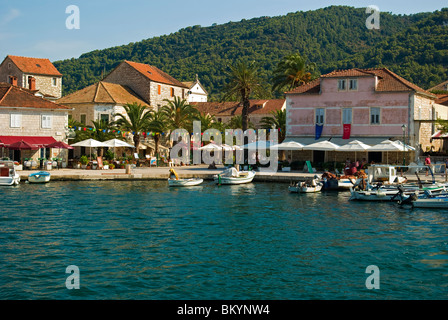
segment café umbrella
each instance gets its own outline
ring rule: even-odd
[[[357,160],[356,153],[359,152],[363,152],[367,151],[371,149],[371,146],[364,143],[358,140],[354,140],[344,145],[337,149],[336,151],[343,152],[355,152],[355,161]]]
[[[90,149],[90,159],[91,157],[91,150],[92,148],[103,147],[110,147],[110,146],[102,142],[98,141],[94,139],[87,139],[73,144],[70,146],[75,147],[89,147]]]
[[[36,150],[40,149],[38,147],[27,142],[23,140],[19,141],[18,141],[7,146],[7,148],[11,149],[12,150]]]

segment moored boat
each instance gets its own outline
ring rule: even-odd
[[[46,183],[50,181],[51,175],[49,172],[44,171],[40,171],[38,172],[37,172],[29,174],[28,178],[28,182],[31,183]]]
[[[233,185],[249,183],[254,179],[255,175],[255,171],[239,171],[235,168],[233,167],[226,170],[222,173],[217,175],[214,175],[214,180],[217,184],[224,185]]]
[[[168,179],[168,185],[171,187],[182,187],[195,186],[200,185],[203,181],[203,179],[199,178],[194,178],[180,179],[174,169],[170,169],[170,175]]]
[[[12,161],[1,160],[0,163],[0,185],[9,186],[14,185],[18,185],[20,182],[20,176],[16,171],[14,166],[14,162]]]
[[[295,184],[288,186],[288,190],[293,193],[309,193],[320,192],[322,189],[323,185],[324,184],[320,182],[318,177],[316,176],[315,175],[314,179],[310,179],[302,182],[298,182]]]

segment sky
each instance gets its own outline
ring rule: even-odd
[[[196,25],[207,26],[263,16],[279,16],[291,12],[315,10],[333,5],[344,5],[360,8],[365,8],[370,5],[375,5],[383,12],[390,12],[396,14],[409,14],[423,12],[432,12],[448,6],[442,4],[442,0],[430,0],[422,1],[410,0],[406,1],[380,0],[358,1],[260,0],[172,0],[168,1],[158,0],[132,0],[128,1],[118,0],[24,0],[20,1],[0,0],[0,62],[9,54],[30,57],[47,58],[53,61],[79,57],[83,53],[126,44],[162,35],[170,34],[186,27]],[[67,9],[72,4],[79,9],[79,19],[75,19],[76,12]],[[78,20],[80,28],[73,28]]]

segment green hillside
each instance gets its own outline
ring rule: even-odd
[[[256,18],[207,27],[195,26],[185,28],[169,35],[160,36],[121,46],[85,53],[78,58],[53,62],[63,76],[63,94],[65,95],[100,80],[103,74],[107,74],[123,60],[129,60],[151,64],[163,70],[181,81],[193,81],[196,73],[214,100],[221,99],[221,90],[226,80],[222,73],[225,67],[239,59],[255,60],[259,64],[261,77],[265,82],[265,86],[269,89],[272,70],[281,58],[294,52],[298,51],[316,63],[321,74],[344,66],[371,67],[382,64],[424,87],[447,77],[446,39],[448,27],[444,29],[435,26],[445,17],[447,11],[409,15],[395,15],[385,12],[381,13],[381,30],[370,30],[366,28],[365,21],[369,15],[365,13],[365,8],[357,8],[342,6],[333,6],[313,11],[291,13],[285,16]],[[437,49],[435,53],[428,54],[425,48]],[[427,76],[420,78],[422,70],[429,72]]]

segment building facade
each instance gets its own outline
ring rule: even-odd
[[[202,114],[207,114],[213,116],[217,122],[228,123],[233,117],[242,115],[242,106],[240,102],[195,102],[190,103],[197,108]],[[270,100],[250,100],[250,106],[248,111],[249,115],[248,114],[249,122],[257,129],[261,128],[261,120],[265,117],[273,117],[273,112],[287,109],[286,108],[286,99],[272,99]]]
[[[47,100],[36,96],[25,89],[5,83],[0,83],[0,145],[10,153],[4,155],[18,161],[22,161],[24,157],[32,158],[36,160],[40,157],[67,157],[66,150],[56,149],[46,150],[44,145],[53,142],[60,141],[67,142],[68,115],[70,108]],[[39,148],[39,150],[23,150],[20,154],[17,151],[7,150],[7,145],[23,140],[32,144]]]
[[[208,100],[208,93],[205,89],[200,82],[198,78],[198,75],[196,75],[196,80],[193,82],[182,82],[189,88],[188,91],[187,96],[187,100],[189,103],[196,102],[207,102]]]
[[[54,101],[62,96],[62,75],[48,59],[33,58],[8,55],[0,65],[0,82],[4,82],[30,90],[35,94],[49,100]]]
[[[355,69],[334,71],[298,88],[286,93],[287,127],[287,139],[309,144],[318,141],[331,139],[334,143],[342,145],[354,140],[359,140],[370,145],[374,145],[386,139],[405,141],[409,145],[417,149],[411,161],[432,146],[431,135],[435,133],[434,123],[438,116],[446,117],[446,114],[437,113],[436,96],[404,79],[386,68],[380,69]],[[368,156],[378,161],[378,155],[372,154]]]
[[[157,110],[161,107],[166,104],[165,99],[174,100],[174,97],[179,97],[183,99],[187,98],[188,88],[187,86],[156,67],[150,65],[128,61],[123,61],[109,74],[102,81],[127,86],[152,107]]]

